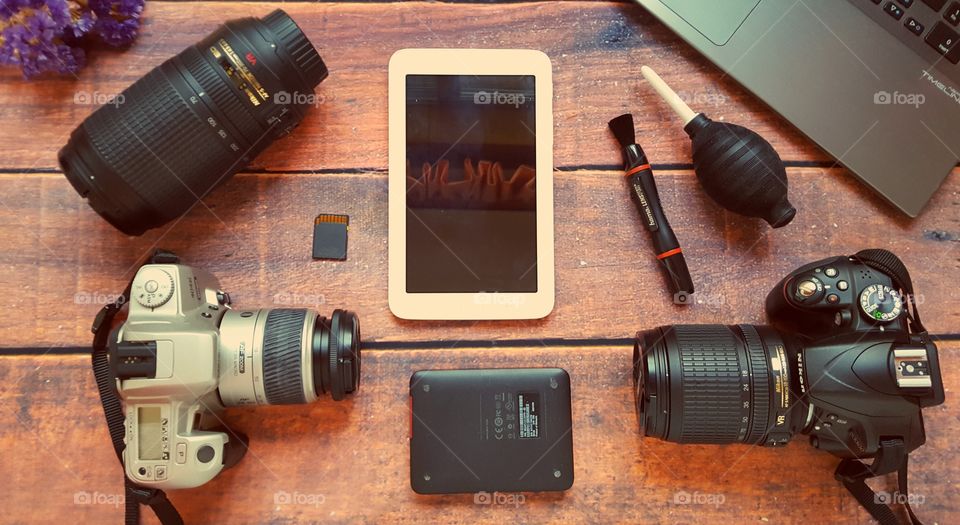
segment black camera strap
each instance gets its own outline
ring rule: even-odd
[[[881,440],[879,451],[872,464],[868,465],[856,459],[843,459],[835,472],[835,476],[880,525],[899,525],[901,521],[889,506],[890,503],[902,503],[907,510],[910,525],[922,525],[910,506],[907,478],[908,456],[903,440],[899,438]],[[877,493],[866,484],[866,480],[876,476],[897,472],[898,482],[897,492],[892,495]]]
[[[872,464],[868,465],[856,459],[843,459],[835,472],[835,476],[868,512],[882,525],[897,525],[901,522],[888,504],[892,503],[903,503],[909,517],[909,523],[913,525],[922,525],[910,506],[908,487],[908,454],[903,439],[899,438],[881,439],[878,452]],[[890,251],[879,249],[868,249],[856,253],[852,258],[870,267],[889,275],[898,289],[902,292],[906,303],[909,327],[912,332],[927,338],[926,330],[922,325],[916,305],[912,280],[906,267],[902,260]],[[866,483],[867,479],[896,472],[898,480],[897,497],[885,497],[871,489]]]
[[[92,357],[92,365],[105,417],[115,452],[123,467],[125,424],[123,408],[116,387],[116,380],[111,370],[108,355],[109,342],[113,320],[130,298],[132,280],[117,300],[104,306],[97,315],[91,329],[94,335]],[[163,525],[184,525],[182,518],[162,490],[143,487],[127,478],[124,470],[125,490],[125,525],[139,525],[140,504],[150,506]],[[180,261],[174,254],[158,249],[144,264],[175,264]]]

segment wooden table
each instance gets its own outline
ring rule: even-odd
[[[633,332],[668,323],[762,323],[764,294],[787,272],[808,261],[870,247],[894,249],[912,269],[928,328],[943,337],[941,359],[948,396],[946,404],[925,411],[928,441],[911,462],[911,489],[925,500],[915,508],[928,523],[959,523],[960,407],[960,304],[957,300],[960,252],[960,178],[954,172],[920,218],[911,221],[873,195],[820,150],[633,4],[598,1],[337,3],[170,2],[150,0],[141,39],[127,52],[99,50],[79,76],[24,82],[14,70],[1,72],[0,239],[0,287],[6,319],[0,343],[0,473],[4,523],[118,523],[122,517],[120,469],[112,452],[84,348],[95,311],[132,277],[136,262],[158,245],[173,250],[187,262],[214,272],[239,306],[351,307],[361,318],[365,343],[361,390],[348,401],[230,411],[226,417],[253,440],[245,461],[202,488],[171,494],[188,523],[718,523],[775,523],[870,522],[870,518],[831,476],[837,460],[808,446],[802,436],[784,450],[742,446],[682,446],[639,437],[629,378]],[[514,47],[543,49],[554,61],[555,81],[557,306],[551,317],[535,322],[426,323],[398,321],[387,309],[387,60],[394,50],[410,47]],[[57,169],[56,153],[74,127],[94,109],[83,101],[114,93],[230,18],[265,14],[282,4],[320,48],[332,74],[318,89],[325,101],[291,137],[278,141],[250,167],[175,224],[133,239],[116,232],[81,201]],[[410,374],[421,368],[560,366],[571,372],[574,391],[576,485],[564,494],[527,494],[519,505],[477,505],[472,496],[422,497],[409,490],[407,385]],[[689,143],[673,116],[639,78],[639,65],[652,65],[686,97],[714,118],[749,125],[771,141],[789,165],[792,202],[801,210],[795,222],[781,231],[725,212],[706,198],[691,172]],[[655,164],[661,193],[698,284],[697,305],[679,308],[670,302],[649,252],[648,240],[621,185],[618,150],[606,131],[606,120],[628,110],[638,116],[638,136]],[[350,259],[341,263],[310,260],[312,218],[323,211],[351,215]],[[698,495],[709,504],[675,504],[680,491]]]

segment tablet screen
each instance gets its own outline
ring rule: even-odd
[[[531,75],[407,75],[406,80],[406,293],[537,292],[536,135],[535,77]]]

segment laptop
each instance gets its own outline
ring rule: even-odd
[[[888,201],[911,217],[917,216],[960,158],[960,0],[635,0],[687,42],[774,109]]]

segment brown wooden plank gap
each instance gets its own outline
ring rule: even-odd
[[[764,323],[763,297],[785,273],[818,258],[879,246],[890,249],[904,258],[925,301],[919,308],[930,331],[952,333],[960,326],[960,306],[945,283],[960,280],[960,252],[952,239],[960,238],[960,177],[950,177],[922,217],[911,221],[893,210],[840,170],[792,169],[792,197],[800,212],[793,225],[774,231],[760,222],[725,213],[703,194],[691,172],[659,171],[661,197],[686,252],[698,287],[694,306],[676,307],[665,292],[658,268],[650,261],[649,240],[616,172],[581,172],[556,176],[557,309],[547,319],[529,322],[421,323],[396,320],[386,308],[387,176],[348,175],[242,175],[213,192],[202,207],[198,206],[165,236],[162,228],[135,239],[121,235],[88,208],[61,175],[53,174],[24,177],[0,175],[6,207],[0,206],[0,280],[0,294],[9,327],[3,345],[13,347],[86,345],[89,340],[89,325],[99,307],[97,300],[122,289],[139,259],[157,243],[180,254],[185,262],[214,273],[242,308],[296,306],[327,311],[340,306],[358,311],[366,340],[379,341],[548,338],[626,338],[639,329],[670,323],[725,322]],[[350,253],[344,263],[320,263],[310,260],[312,225],[317,213],[344,213],[351,216]],[[284,304],[277,296],[323,297],[323,304]]]

